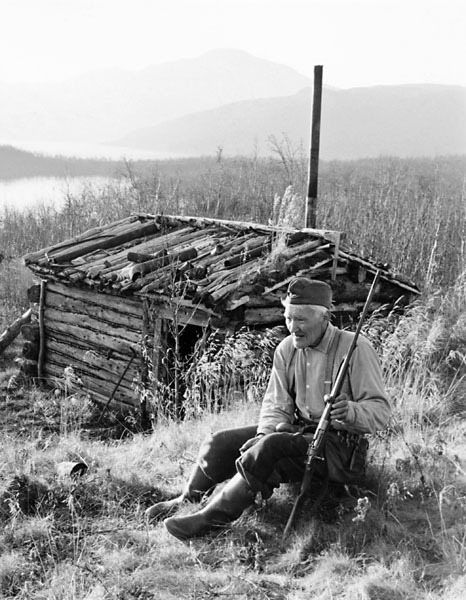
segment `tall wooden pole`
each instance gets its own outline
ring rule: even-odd
[[[314,67],[314,87],[312,117],[311,142],[308,190],[305,214],[305,228],[316,228],[317,197],[320,135],[321,110],[322,98],[322,88],[323,66],[318,65]]]
[[[47,289],[47,281],[41,278],[40,287],[39,312],[39,324],[40,332],[39,345],[38,368],[38,380],[40,385],[43,385],[45,355],[46,351],[45,344],[45,325],[44,321],[45,301]]]

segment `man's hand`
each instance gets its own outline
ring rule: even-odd
[[[257,443],[265,435],[264,433],[260,433],[255,436],[255,437],[251,438],[244,443],[240,448],[239,450],[241,454],[248,450],[251,447]]]
[[[330,417],[332,421],[337,421],[341,423],[345,423],[348,416],[349,411],[349,407],[348,398],[347,394],[342,394],[338,396],[333,404],[332,409],[330,413]]]

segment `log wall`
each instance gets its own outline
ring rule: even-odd
[[[69,287],[53,282],[47,282],[44,311],[45,356],[42,374],[47,378],[62,378],[66,367],[71,366],[86,388],[98,402],[107,402],[118,384],[112,401],[121,405],[139,407],[139,398],[136,389],[141,379],[142,366],[141,347],[144,327],[143,322],[143,300],[123,298]],[[121,381],[121,376],[130,362],[129,368]]]

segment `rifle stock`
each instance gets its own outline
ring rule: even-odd
[[[367,315],[380,275],[379,269],[375,275],[360,317],[350,346],[340,366],[336,377],[330,392],[325,398],[326,403],[313,437],[308,448],[304,474],[301,484],[300,491],[295,501],[283,533],[282,542],[286,539],[290,531],[299,505],[304,496],[308,493],[310,486],[316,460],[321,460],[320,454],[330,422],[330,414],[334,403],[339,394],[349,367],[352,355],[356,347],[358,338]]]

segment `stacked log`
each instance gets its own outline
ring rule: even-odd
[[[49,282],[47,286],[46,304],[44,311],[46,359],[44,365],[44,377],[49,378],[63,378],[65,368],[71,367],[85,389],[101,401],[111,395],[118,386],[113,398],[117,403],[129,406],[138,406],[138,401],[136,388],[140,381],[141,360],[140,354],[143,326],[142,301],[96,294],[87,290],[68,287],[58,283]],[[126,370],[125,376],[120,380],[121,374]]]
[[[64,247],[55,247],[48,252],[46,252],[44,257],[38,260],[38,265],[51,263],[60,264],[67,263],[83,255],[102,250],[118,247],[135,239],[151,235],[159,231],[160,227],[155,221],[150,221],[146,223],[137,222],[125,223],[118,227],[113,227],[111,232],[100,232],[93,235],[87,234],[86,239],[75,238]],[[26,264],[32,260],[29,254],[25,259]]]
[[[92,270],[89,270],[84,266],[80,269],[85,272],[87,277],[93,279],[100,278],[112,285],[113,282],[120,281],[124,279],[120,271],[128,265],[128,248],[125,247],[111,257],[97,263],[93,262]],[[183,232],[177,231],[165,234],[158,237],[133,244],[130,247],[132,255],[139,254],[155,255],[159,253],[162,253],[176,244],[176,239],[185,239],[192,232],[192,228],[186,228]]]

